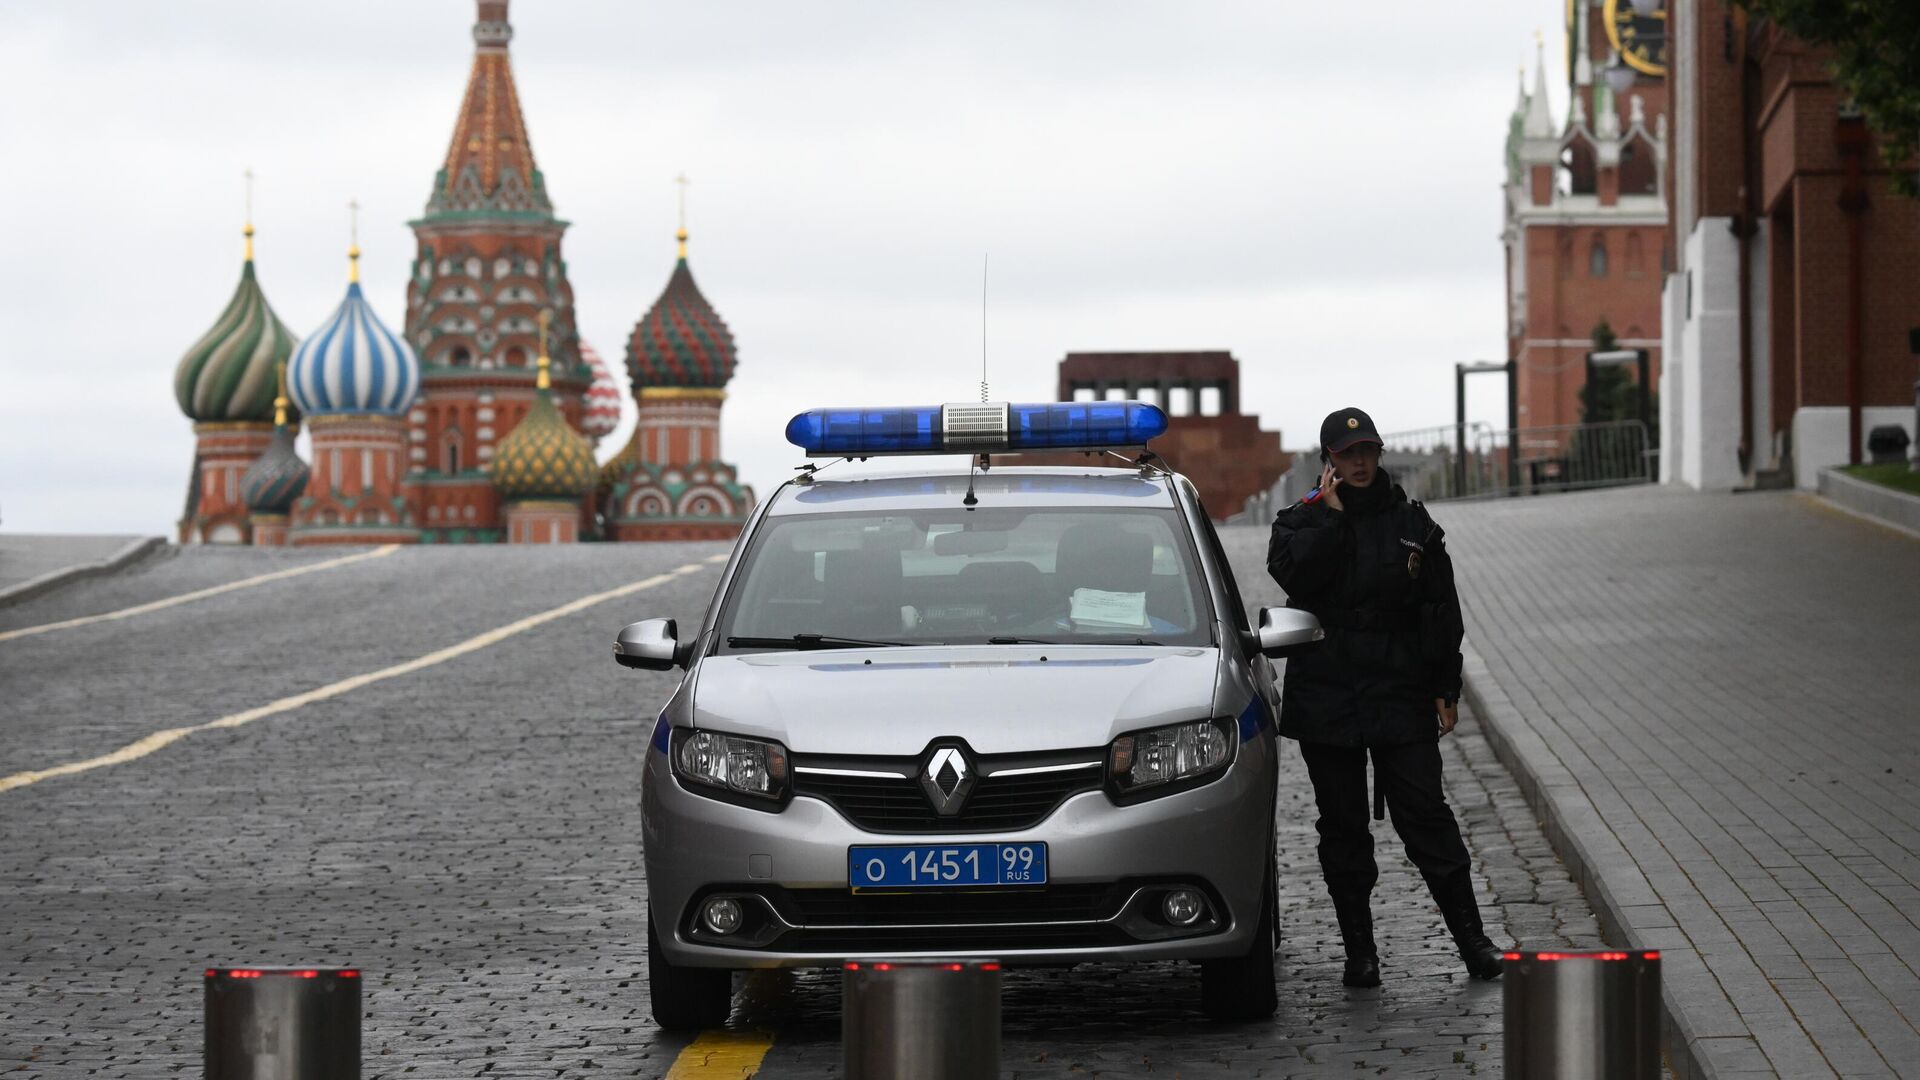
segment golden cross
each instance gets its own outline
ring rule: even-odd
[[[254,229],[252,223],[253,172],[249,166],[242,171],[245,183],[245,220],[243,224],[243,235],[245,239],[245,260],[250,263],[254,260],[253,241]]]
[[[550,370],[551,360],[548,350],[548,333],[552,315],[552,309],[543,308],[537,316],[539,339],[539,352],[536,362],[537,369],[536,388],[540,390],[550,389]]]
[[[683,170],[673,181],[679,186],[678,199],[678,219],[679,229],[683,231],[686,229],[686,194],[690,181]]]
[[[359,282],[358,261],[360,250],[357,243],[357,222],[360,206],[356,199],[350,199],[348,206],[350,213],[350,237],[351,241],[349,250],[350,266],[349,281],[354,282]]]

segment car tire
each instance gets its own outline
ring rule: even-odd
[[[1253,1021],[1271,1017],[1277,1009],[1277,886],[1274,873],[1270,870],[1254,935],[1246,953],[1240,957],[1203,961],[1201,965],[1202,1010],[1209,1019],[1220,1021]]]
[[[726,969],[695,968],[673,964],[667,960],[660,945],[653,918],[649,912],[647,924],[648,981],[652,1016],[661,1028],[674,1031],[702,1030],[723,1025],[731,1012],[732,972]]]

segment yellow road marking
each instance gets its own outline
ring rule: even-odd
[[[22,628],[0,631],[0,642],[23,637],[105,621],[123,619],[233,591],[283,579],[334,568],[391,554],[400,546],[390,544],[372,550],[317,563],[290,568],[199,590],[115,611]]]
[[[665,1080],[744,1080],[756,1075],[773,1042],[770,1034],[756,1031],[740,1032],[716,1029],[704,1032],[690,1044],[682,1050],[666,1074]]]
[[[201,724],[159,731],[106,755],[44,769],[17,773],[0,778],[0,793],[44,780],[130,762],[142,758],[194,733],[221,728],[235,728],[385,680],[395,678],[483,649],[520,633],[604,602],[647,589],[704,569],[701,564],[687,564],[667,572],[584,597],[475,636],[454,645],[390,667],[344,679],[325,686]]]

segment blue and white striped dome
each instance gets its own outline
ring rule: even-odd
[[[380,321],[364,297],[358,281],[350,283],[344,300],[331,317],[296,348],[289,368],[289,390],[300,411],[309,417],[330,414],[404,414],[414,402],[420,386],[419,363],[412,349]]]

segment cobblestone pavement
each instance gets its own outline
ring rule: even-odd
[[[203,732],[133,762],[0,793],[0,1075],[164,1077],[199,1069],[200,969],[215,962],[353,964],[366,969],[365,1072],[370,1077],[664,1075],[685,1042],[659,1034],[647,1016],[636,779],[649,721],[672,676],[621,670],[607,660],[607,640],[622,622],[655,614],[697,624],[715,582],[714,545],[413,549],[125,619],[0,643],[0,775],[106,753],[158,729],[194,723],[427,653],[564,602],[687,564],[702,568],[656,588],[566,616],[482,650],[237,729]],[[1006,991],[1005,1067],[1014,1076],[1485,1076],[1499,1073],[1500,987],[1466,981],[1412,870],[1389,843],[1377,900],[1388,985],[1374,992],[1339,987],[1337,937],[1317,879],[1305,772],[1289,753],[1280,798],[1284,979],[1281,1013],[1270,1023],[1217,1027],[1199,1017],[1197,976],[1181,964],[1010,973]],[[1533,946],[1598,944],[1594,919],[1470,718],[1446,744],[1451,795],[1475,852],[1492,933]],[[189,550],[7,610],[6,627],[92,614],[337,553]],[[806,973],[749,979],[732,1026],[772,1032],[764,1077],[837,1075],[837,987],[828,975]],[[1259,570],[1258,530],[1228,531],[1251,600],[1278,599]]]
[[[1500,735],[1544,792],[1553,822],[1591,871],[1590,892],[1632,946],[1661,948],[1669,1009],[1703,1072],[1791,1077],[1920,1075],[1920,742],[1913,731],[1920,707],[1920,542],[1790,493],[1717,495],[1641,490],[1438,507],[1460,574],[1472,642],[1485,675],[1468,674]]]

